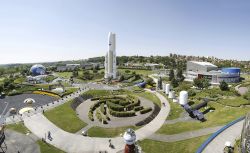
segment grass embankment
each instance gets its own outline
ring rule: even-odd
[[[139,142],[139,144],[142,148],[142,151],[146,153],[195,153],[198,148],[209,136],[208,134],[207,136],[203,136],[194,138],[181,141],[173,142],[164,142],[149,140],[147,139]]]
[[[25,134],[29,132],[29,130],[25,127],[23,123],[18,123],[14,124],[10,124],[6,126],[6,128],[20,133]]]
[[[160,108],[161,106],[161,102],[159,98],[154,94],[147,91],[143,92],[134,94],[141,97],[142,97],[151,101],[158,105]]]
[[[163,125],[159,131],[157,131],[157,133],[166,134],[170,134],[168,135],[184,132],[191,131],[199,129],[217,126],[221,126],[226,124],[242,116],[243,116],[250,111],[250,108],[246,107],[242,107],[237,108],[233,107],[234,108],[229,107],[225,107],[221,105],[214,102],[210,102],[209,105],[210,107],[215,109],[215,111],[214,112],[210,112],[204,116],[208,120],[204,122],[180,122],[173,124],[167,124]]]
[[[93,127],[88,130],[88,135],[91,137],[115,137],[121,135],[119,134],[124,134],[125,131],[129,128],[133,129],[134,130],[138,129],[139,128],[141,127],[129,126],[127,127],[111,128],[105,128],[97,127]]]
[[[47,143],[42,142],[44,141],[38,140],[37,143],[40,147],[40,149],[41,153],[65,153],[65,152],[61,150],[56,148],[53,146]]]
[[[76,113],[71,107],[71,105],[72,101],[69,101],[64,104],[46,112],[44,114],[47,118],[57,126],[62,129],[68,132],[75,133],[80,130],[87,125],[86,123],[79,119]]]

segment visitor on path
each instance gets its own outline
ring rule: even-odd
[[[51,137],[51,133],[52,132],[48,131],[48,138],[51,142],[53,138]]]

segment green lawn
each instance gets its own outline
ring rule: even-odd
[[[6,126],[6,128],[17,132],[25,134],[29,132],[29,130],[25,127],[23,123],[18,123],[14,124],[10,124]]]
[[[55,75],[56,73],[59,77],[68,79],[72,76],[72,72],[56,72]]]
[[[19,84],[20,84],[25,81],[26,81],[26,78],[24,77],[21,77],[17,78],[15,81],[14,79],[14,83]]]
[[[173,142],[164,142],[149,140],[147,139],[140,142],[139,141],[139,145],[142,147],[142,151],[146,153],[195,153],[198,148],[209,136],[208,134],[207,136],[203,136],[195,138],[185,140],[181,141]]]
[[[86,95],[90,95],[94,97],[98,97],[103,96],[111,95],[111,91],[103,90],[90,90],[84,93]]]
[[[153,102],[159,106],[161,107],[161,102],[159,98],[154,94],[147,91],[139,93],[135,93],[135,95],[145,98]]]
[[[166,94],[161,92],[162,95],[167,99],[168,99],[170,106],[171,109],[170,110],[169,116],[168,116],[167,120],[171,120],[179,118],[181,113],[185,110],[177,103],[172,102],[172,100],[169,100]]]
[[[87,125],[87,124],[83,122],[83,121],[79,119],[74,110],[72,109],[70,105],[71,105],[72,101],[69,101],[64,104],[53,109],[45,112],[44,115],[52,122],[60,128],[68,132],[74,133],[80,130]]]
[[[65,152],[61,150],[56,148],[53,146],[47,143],[42,142],[44,141],[38,140],[37,143],[40,147],[40,149],[41,153],[65,153]]]
[[[127,127],[111,128],[94,127],[93,127],[88,130],[88,135],[91,137],[114,137],[119,136],[122,132],[122,134],[129,128],[133,128],[131,129],[135,130],[139,128],[141,127],[129,126]]]
[[[210,107],[215,108],[215,111],[214,112],[210,112],[205,115],[205,118],[208,120],[204,122],[180,122],[173,124],[166,124],[162,126],[160,130],[157,131],[157,133],[166,134],[170,134],[168,135],[175,134],[204,128],[217,126],[222,125],[224,125],[242,116],[243,116],[250,111],[250,108],[246,107],[235,108],[225,107],[221,105],[214,102],[210,102],[209,105]]]
[[[218,103],[220,103],[224,105],[233,106],[234,106],[249,105],[250,103],[250,101],[247,100],[242,97],[234,97],[236,98],[228,99],[222,99],[218,100]]]

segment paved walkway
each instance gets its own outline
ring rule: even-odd
[[[115,153],[123,149],[125,144],[122,137],[111,138],[111,141],[115,148],[115,149],[109,148],[109,138],[86,137],[76,134],[69,133],[57,127],[41,114],[40,113],[24,118],[24,123],[27,128],[40,138],[44,138],[45,134],[49,131],[51,132],[52,140],[47,142],[67,152],[74,153],[93,153],[101,151],[107,151],[110,153],[114,152]],[[160,100],[166,104],[166,107],[162,107],[158,115],[149,123],[143,127],[135,131],[137,136],[137,140],[142,140],[150,136],[156,132],[164,123],[168,115],[170,110],[170,106],[168,102],[165,97],[160,94],[156,92],[153,92]]]
[[[204,149],[203,153],[223,153],[223,150],[225,146],[225,142],[228,141],[229,141],[234,145],[236,139],[238,139],[240,137],[244,120],[235,124],[224,131],[216,137],[215,138],[212,142],[211,141],[205,149]]]
[[[155,140],[158,141],[169,142],[173,142],[189,139],[197,137],[206,135],[211,134],[219,130],[222,126],[216,126],[218,127],[214,127],[202,129],[193,131],[180,133],[178,134],[170,135],[158,134],[154,134],[149,137],[149,139]]]
[[[249,89],[246,87],[240,87],[241,85],[242,84],[238,85],[235,87],[236,92],[237,90],[239,94],[242,95],[243,95],[248,92]]]
[[[75,133],[81,135],[83,131],[87,131],[95,125],[89,124],[77,132]]]
[[[6,138],[5,142],[6,142],[7,147],[7,151],[4,147],[4,150],[6,150],[6,153],[17,153],[19,150],[22,153],[40,153],[40,148],[38,144],[36,144],[36,138],[31,135],[29,136],[23,134],[10,130],[7,129],[5,132]],[[4,146],[3,144],[2,146]],[[1,148],[0,150],[1,152]]]

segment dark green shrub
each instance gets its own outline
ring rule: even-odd
[[[191,90],[188,91],[188,95],[191,97],[195,96],[196,94],[196,92],[195,91],[191,89]]]
[[[104,103],[102,103],[100,107],[100,111],[105,115],[106,113],[104,107]]]
[[[109,109],[116,111],[124,111],[124,106],[119,105],[111,102],[107,102],[107,105]]]
[[[91,98],[91,102],[92,101],[100,100],[100,97],[95,97],[97,98]]]
[[[94,121],[93,112],[89,111],[88,116],[88,118],[92,121]]]
[[[135,108],[134,106],[134,111],[139,111],[143,109],[143,106],[136,106]]]
[[[110,110],[109,111],[112,116],[119,117],[128,117],[135,116],[135,111],[133,111],[121,112]]]

